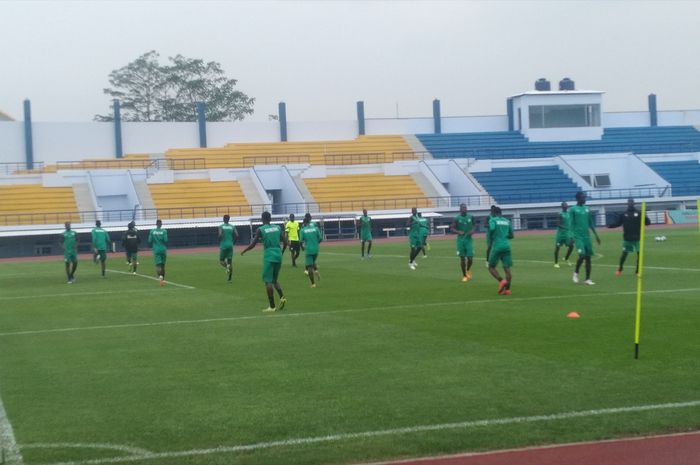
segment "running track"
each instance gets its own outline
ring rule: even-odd
[[[408,460],[388,462],[373,465],[700,465],[700,431],[695,432],[595,442],[579,443],[480,453],[474,453]]]

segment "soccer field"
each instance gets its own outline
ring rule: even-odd
[[[595,286],[573,285],[570,267],[552,268],[553,235],[515,236],[512,296],[497,296],[497,284],[484,267],[484,238],[477,237],[473,281],[462,283],[453,239],[432,241],[428,259],[417,258],[417,271],[408,270],[408,244],[375,240],[372,260],[359,260],[359,245],[323,243],[319,257],[321,283],[313,290],[301,268],[292,268],[286,253],[280,279],[289,303],[282,313],[261,314],[267,303],[261,279],[261,247],[234,259],[234,283],[228,285],[216,251],[169,255],[167,285],[159,288],[150,257],[141,256],[139,276],[128,275],[122,254],[109,254],[106,280],[91,261],[81,258],[74,285],[66,285],[61,259],[0,264],[0,440],[7,463],[44,464],[321,464],[360,463],[387,459],[700,429],[700,242],[695,229],[649,230],[645,261],[640,360],[633,359],[635,296],[634,257],[629,257],[622,277],[614,276],[621,245],[621,231],[603,232],[592,267]],[[663,233],[669,240],[656,243],[652,238]],[[582,315],[578,320],[565,317],[571,310]]]

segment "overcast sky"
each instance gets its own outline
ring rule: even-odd
[[[110,100],[101,90],[109,85],[108,74],[151,49],[160,52],[162,59],[177,54],[219,62],[228,76],[237,79],[239,90],[256,99],[254,121],[264,121],[285,100],[290,121],[354,120],[356,100],[365,100],[366,117],[395,117],[398,109],[400,117],[431,116],[433,98],[441,99],[443,116],[505,114],[505,97],[531,89],[536,78],[547,77],[555,87],[565,75],[575,80],[577,89],[605,90],[604,111],[638,111],[647,109],[647,94],[656,92],[660,110],[700,109],[700,2],[584,1],[276,1],[0,1],[0,110],[22,120],[22,100],[30,97],[35,121],[91,121],[96,113],[108,113]]]

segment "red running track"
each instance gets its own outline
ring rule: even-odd
[[[374,465],[700,465],[700,430],[696,432],[595,442],[579,443],[480,453],[475,453],[380,463]]]

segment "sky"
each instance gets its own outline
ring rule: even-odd
[[[108,74],[152,49],[160,53],[161,59],[178,54],[220,63],[228,77],[239,80],[237,89],[256,99],[255,113],[245,120],[266,122],[282,100],[286,103],[288,121],[345,121],[356,119],[355,101],[364,100],[366,118],[421,117],[432,116],[432,99],[441,99],[442,116],[505,115],[507,97],[532,89],[537,78],[546,77],[555,88],[564,76],[575,80],[577,89],[605,91],[603,111],[646,111],[648,94],[657,93],[659,110],[700,109],[700,1],[192,1],[66,1],[0,0],[0,110],[21,121],[23,99],[31,99],[33,121],[90,122],[97,113],[109,113],[110,98],[102,90],[109,86]]]

